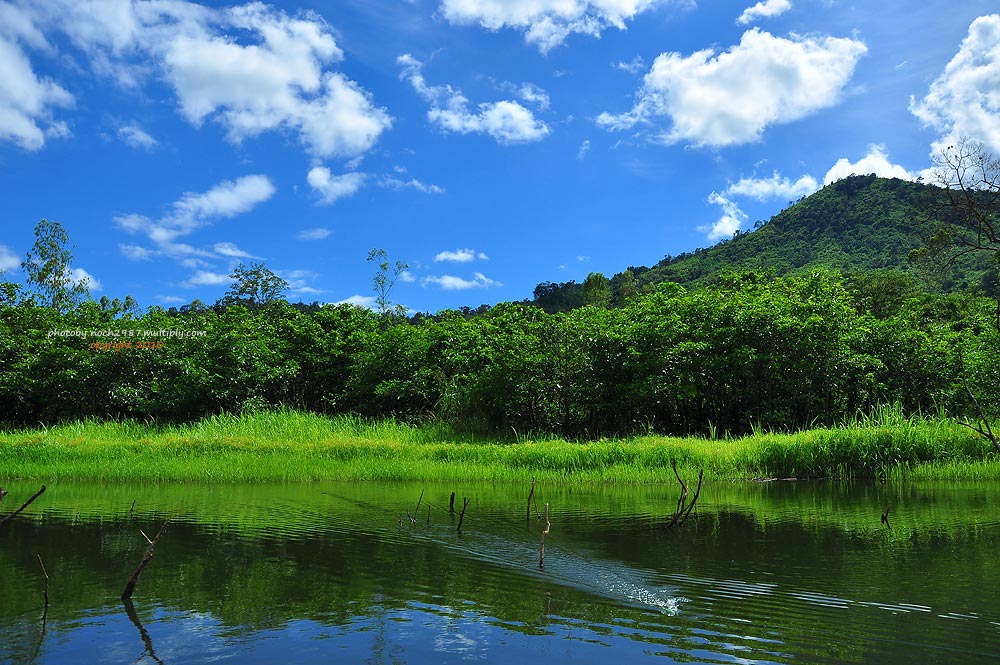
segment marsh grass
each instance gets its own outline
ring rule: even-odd
[[[669,461],[675,457],[683,470],[705,469],[706,480],[726,479],[847,477],[981,479],[1000,479],[1000,462],[985,439],[945,418],[907,417],[890,407],[832,428],[818,428],[796,433],[768,433],[757,430],[749,436],[722,440],[652,436],[584,442],[520,437],[517,443],[492,441],[456,434],[441,423],[413,426],[386,420],[375,421],[349,416],[328,417],[288,410],[268,411],[239,415],[220,414],[188,425],[164,426],[134,422],[82,421],[53,428],[0,432],[0,478],[75,479],[146,481],[471,480],[501,482],[528,482],[532,476],[542,480],[641,484],[674,481]]]

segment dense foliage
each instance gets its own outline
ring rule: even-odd
[[[281,405],[325,413],[348,413],[413,421],[443,419],[462,429],[503,434],[548,432],[584,437],[651,431],[675,434],[797,428],[835,422],[884,403],[898,403],[904,411],[969,413],[963,371],[985,404],[1000,404],[997,325],[993,300],[969,295],[930,295],[910,277],[897,273],[870,273],[847,280],[832,272],[818,270],[791,278],[756,272],[725,275],[714,285],[694,291],[669,283],[618,308],[588,306],[555,315],[529,304],[501,304],[475,317],[452,311],[411,319],[345,305],[299,308],[278,300],[251,309],[243,305],[186,308],[175,315],[155,307],[140,315],[116,302],[85,301],[64,312],[25,301],[0,305],[0,415],[12,427],[89,417],[187,421],[218,412],[237,412]]]

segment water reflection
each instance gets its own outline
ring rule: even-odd
[[[536,487],[539,501],[550,502],[552,530],[546,541],[545,570],[537,569],[541,524],[526,521],[522,488],[479,486],[457,488],[326,483],[258,486],[118,486],[58,484],[0,534],[0,662],[209,662],[213,660],[327,662],[332,658],[382,663],[495,662],[523,658],[605,662],[611,659],[716,662],[975,662],[1000,656],[1000,597],[997,579],[1000,533],[991,487],[838,485],[813,483],[705,486],[696,512],[681,530],[661,528],[675,503],[674,488]],[[172,521],[129,604],[121,605],[116,596],[147,546],[138,529],[153,534],[168,515]],[[447,503],[452,491],[473,498],[460,535]],[[53,604],[43,621],[39,554],[49,571]],[[890,501],[893,506],[891,530],[879,518]],[[417,522],[406,517],[423,491]]]

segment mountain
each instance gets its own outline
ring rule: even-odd
[[[923,247],[937,226],[934,216],[942,203],[941,189],[921,183],[863,175],[844,178],[795,203],[752,231],[740,233],[712,247],[665,258],[653,267],[631,267],[610,279],[613,302],[621,302],[631,289],[644,290],[662,282],[677,282],[689,288],[712,284],[722,273],[772,269],[778,275],[790,274],[818,267],[836,269],[847,275],[875,271],[903,271],[931,279],[934,288],[951,291],[973,287],[989,289],[996,270],[982,253],[965,257],[943,276],[922,272],[910,260],[911,252]],[[584,285],[568,282],[563,284],[543,283],[536,288],[534,302],[550,311],[565,310],[588,302]]]

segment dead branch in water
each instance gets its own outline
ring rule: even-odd
[[[676,477],[681,487],[681,492],[677,503],[677,507],[670,521],[665,528],[671,528],[675,526],[683,525],[686,520],[694,508],[698,499],[703,480],[703,470],[699,470],[698,484],[694,495],[690,503],[686,503],[689,491],[687,483],[681,478],[677,469],[676,459],[671,459],[671,465]]]
[[[411,524],[415,524],[418,522],[419,514],[419,510],[424,492],[422,490],[417,503],[415,510],[414,515],[411,517],[407,509],[406,514]]]
[[[1,502],[8,492],[2,487],[0,487],[0,502]]]
[[[49,576],[48,576],[40,555],[36,555],[44,578],[44,584],[43,593],[45,605],[47,608],[50,604],[49,597]]]
[[[539,565],[540,570],[544,568],[545,544],[545,537],[550,533],[549,511],[549,504],[545,503],[545,528],[541,534],[540,556]]]
[[[453,515],[454,515],[455,511],[454,507],[455,497],[456,496],[454,491],[452,491],[450,496],[449,507],[449,513]]]
[[[9,515],[0,520],[0,526],[2,526],[11,520],[24,510],[45,491],[47,486],[43,485],[40,490],[33,495],[19,508]]]
[[[121,595],[122,601],[130,599],[134,591],[139,577],[153,557],[153,551],[157,542],[164,532],[169,522],[169,519],[164,521],[159,531],[153,539],[149,539],[144,532],[140,531],[149,544],[141,562],[128,581]]]
[[[460,514],[459,521],[457,528],[457,530],[460,534],[461,531],[467,507],[470,502],[468,498],[463,497],[463,507]]]
[[[134,509],[136,502],[135,498],[131,505],[129,513],[129,520],[133,520],[135,516]]]
[[[526,520],[530,527],[531,510],[532,504],[534,500],[535,480],[534,476],[532,477],[530,490],[527,501],[527,505]],[[537,502],[534,503],[536,516],[540,518],[537,506]]]

